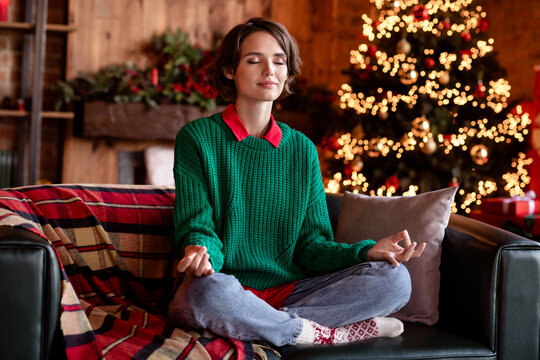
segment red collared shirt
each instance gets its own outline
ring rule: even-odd
[[[244,124],[243,124],[236,111],[233,104],[230,104],[222,113],[222,117],[225,123],[227,124],[234,134],[238,141],[241,141],[250,136]],[[282,133],[281,129],[274,119],[271,114],[271,124],[270,128],[263,138],[272,144],[276,148],[278,148],[282,138]]]

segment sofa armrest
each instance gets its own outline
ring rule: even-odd
[[[443,242],[441,265],[440,324],[475,338],[489,346],[498,353],[498,359],[539,359],[540,323],[539,301],[540,297],[540,244],[509,232],[469,218],[452,214]]]
[[[0,225],[0,318],[2,322],[0,329],[0,347],[3,358],[12,359],[47,359],[52,349],[54,335],[57,328],[60,307],[61,277],[58,261],[54,250],[49,243],[30,231],[10,226]]]

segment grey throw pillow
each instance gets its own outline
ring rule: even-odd
[[[432,325],[438,321],[438,302],[440,283],[440,274],[439,269],[441,258],[441,245],[448,222],[457,187],[453,187],[411,196],[374,197],[346,192],[343,199],[342,207],[339,215],[335,242],[354,243],[366,239],[372,239],[376,241],[406,229],[409,233],[411,240],[420,243],[426,241],[427,245],[421,257],[411,259],[405,264],[411,276],[412,284],[412,292],[410,302],[393,316],[403,321],[416,322]]]

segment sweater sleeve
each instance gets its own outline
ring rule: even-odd
[[[326,201],[326,197],[323,184],[317,154],[315,148],[311,146],[310,153],[311,179],[308,204],[295,251],[295,260],[306,276],[314,276],[340,270],[368,260],[366,254],[376,242],[369,239],[353,244],[335,243],[329,217]]]
[[[173,241],[174,246],[183,256],[185,247],[192,245],[205,246],[210,256],[210,261],[215,272],[219,272],[223,266],[224,258],[222,251],[223,245],[215,231],[215,225],[213,217],[213,210],[209,201],[209,192],[208,185],[205,180],[203,164],[202,151],[188,130],[185,128],[176,136],[175,147],[174,173],[175,183],[175,202],[174,215],[175,235]]]

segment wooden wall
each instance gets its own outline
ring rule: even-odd
[[[270,17],[284,24],[298,41],[304,63],[301,76],[311,85],[323,85],[337,91],[342,83],[347,80],[340,72],[349,65],[349,52],[362,42],[362,13],[374,15],[376,11],[368,0],[99,0],[70,0],[69,20],[77,26],[77,30],[69,35],[67,54],[67,78],[73,77],[80,71],[95,71],[103,66],[128,60],[144,66],[144,57],[140,47],[149,41],[154,34],[162,34],[168,27],[175,29],[179,27],[190,34],[191,40],[205,46],[211,43],[212,34],[216,32],[225,33],[235,25],[255,16]],[[537,0],[529,0],[518,2],[511,0],[477,0],[487,12],[492,34],[501,64],[509,70],[508,79],[513,86],[513,98],[531,99],[532,95],[533,64],[540,63],[540,47],[534,45],[540,33],[540,29],[537,25],[540,14],[540,6]],[[93,141],[67,136],[64,149],[63,182],[116,182],[118,178],[117,171],[117,154],[119,150],[141,149],[152,143],[143,143]]]
[[[357,47],[360,40],[361,25],[358,21],[357,27],[345,31],[339,22],[340,10],[347,1],[328,0],[191,0],[71,0],[70,19],[79,29],[71,35],[68,48],[67,71],[67,78],[75,76],[80,71],[95,71],[104,66],[129,60],[143,67],[145,59],[141,46],[149,41],[153,35],[162,34],[168,28],[179,28],[189,33],[192,42],[205,46],[210,46],[213,33],[225,33],[235,25],[255,16],[270,17],[284,24],[298,41],[304,60],[303,76],[311,83],[325,84],[335,78],[335,73],[340,71],[336,67],[336,61],[347,64],[349,50]],[[355,3],[355,12],[359,14],[370,11],[371,6],[367,0],[349,0],[350,4]]]
[[[323,84],[337,89],[340,69],[348,64],[348,52],[357,45],[360,38],[358,30],[343,32],[339,25],[339,0],[295,0],[124,0],[71,0],[69,12],[70,20],[78,29],[69,36],[67,53],[67,79],[76,76],[79,71],[94,72],[104,66],[129,60],[141,66],[145,66],[145,57],[140,48],[154,35],[163,33],[168,28],[179,28],[189,33],[192,42],[209,47],[214,33],[225,33],[237,24],[256,16],[270,17],[284,24],[298,41],[304,63],[302,75],[309,84]],[[64,147],[62,182],[114,183],[118,181],[118,151],[141,150],[155,142],[100,141],[77,138],[70,135],[71,131],[68,129]],[[357,1],[356,11],[369,11],[370,5],[368,1]]]

